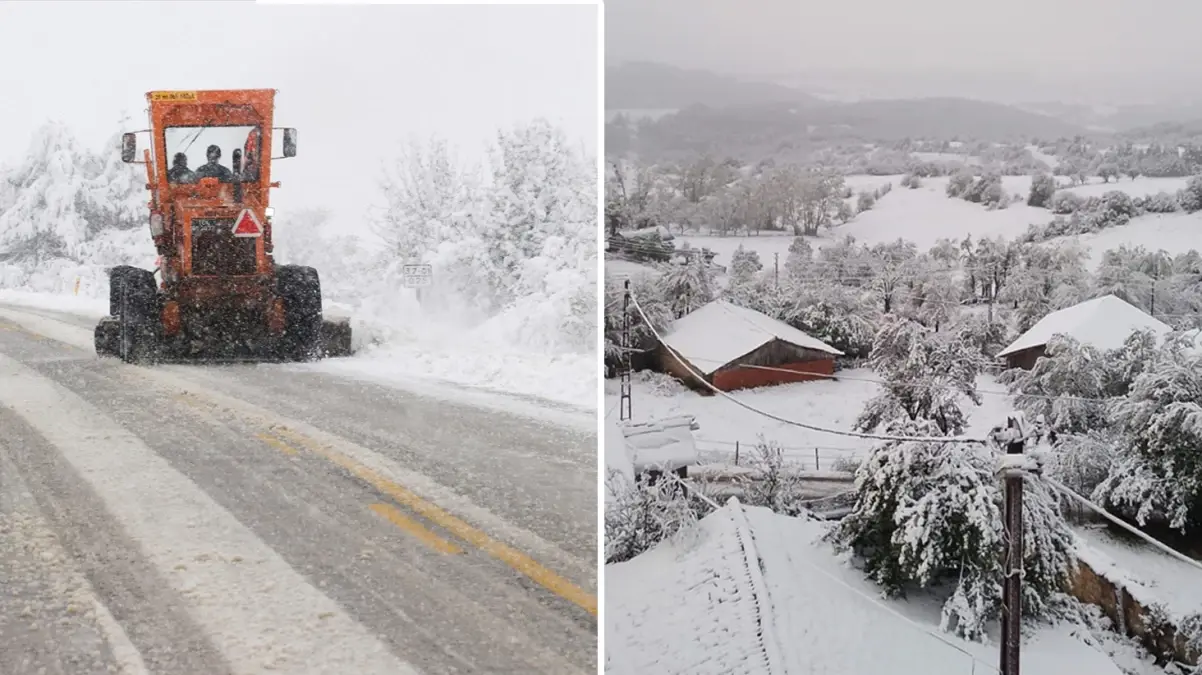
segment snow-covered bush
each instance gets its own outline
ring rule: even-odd
[[[799,497],[800,480],[797,474],[801,467],[787,461],[782,448],[777,443],[765,441],[762,436],[749,454],[749,465],[756,473],[755,479],[744,483],[744,501],[749,505],[766,507],[778,513],[797,516],[800,512]]]
[[[866,192],[860,192],[857,198],[857,212],[862,213],[871,210],[875,204],[876,198],[872,193]]]
[[[711,512],[708,503],[694,495],[686,495],[679,482],[668,478],[663,478],[652,483],[644,480],[636,483],[616,470],[611,469],[606,476],[606,487],[612,497],[606,501],[604,519],[605,560],[607,564],[627,561],[652,548],[662,541],[685,534],[690,531],[698,520]]]
[[[1202,176],[1194,176],[1190,178],[1185,187],[1178,191],[1177,199],[1182,209],[1188,213],[1193,213],[1202,210]]]
[[[982,446],[932,441],[888,441],[876,446],[856,474],[854,511],[827,536],[839,548],[855,552],[868,578],[881,586],[887,595],[897,597],[919,589],[952,590],[943,597],[941,628],[972,640],[984,640],[988,623],[1000,614],[1001,599],[1003,532],[1000,485],[994,475],[994,453]],[[1023,610],[1026,615],[1042,616],[1065,583],[1073,565],[1071,533],[1058,511],[1056,498],[1043,485],[1030,480],[1023,503],[1025,548]],[[944,433],[931,419],[899,420],[890,423],[884,430],[890,435],[909,437],[939,437]]]
[[[1181,205],[1175,196],[1163,191],[1161,191],[1153,195],[1144,196],[1135,198],[1134,205],[1138,212],[1151,214],[1173,213],[1181,210]]]
[[[1085,203],[1085,199],[1074,193],[1066,191],[1055,192],[1050,198],[1049,202],[1052,212],[1058,215],[1068,215],[1078,210]]]
[[[901,179],[899,184],[903,187],[911,189],[916,189],[921,187],[922,183],[921,178],[917,175],[913,173],[908,173]]]

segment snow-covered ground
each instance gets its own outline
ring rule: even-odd
[[[849,223],[825,230],[812,243],[816,249],[845,236],[853,236],[858,242],[870,245],[889,242],[902,238],[913,242],[923,251],[942,238],[961,240],[966,236],[1012,239],[1025,233],[1030,225],[1050,222],[1054,215],[1046,209],[1027,206],[1025,200],[1030,188],[1030,176],[1006,176],[1002,178],[1006,193],[1022,195],[1023,201],[995,211],[946,195],[947,177],[925,178],[918,190],[900,187],[901,176],[876,176],[855,175],[846,177],[846,184],[856,191],[873,190],[889,182],[894,186],[870,211],[859,214]],[[1134,219],[1127,225],[1084,236],[1072,237],[1090,249],[1096,262],[1105,250],[1125,244],[1161,248],[1172,254],[1202,248],[1202,213],[1190,214],[1145,215]],[[774,234],[739,236],[713,236],[689,234],[676,239],[698,248],[708,248],[717,254],[716,264],[727,265],[738,245],[758,252],[762,263],[770,267],[774,254],[779,254],[782,265],[793,236]],[[1089,184],[1062,189],[1083,196],[1099,196],[1107,191],[1118,190],[1136,197],[1152,195],[1162,191],[1174,194],[1186,184],[1187,178],[1142,178],[1104,182],[1094,177]]]
[[[720,396],[701,396],[667,375],[641,371],[632,377],[632,412],[634,421],[645,421],[681,414],[694,415],[700,428],[695,432],[699,448],[708,459],[733,461],[737,441],[743,458],[753,449],[760,436],[783,447],[787,456],[809,468],[830,469],[839,458],[863,457],[873,446],[873,441],[815,431],[781,423],[739,406]],[[879,377],[868,369],[851,369],[838,372],[838,380],[805,382],[733,392],[738,399],[761,410],[801,423],[849,432],[866,401],[880,393]],[[965,409],[969,416],[968,436],[982,437],[993,427],[1003,423],[1013,408],[1005,387],[988,374],[977,378],[982,401],[980,408],[967,403]],[[618,401],[618,382],[606,380],[605,409],[612,410]]]
[[[1160,552],[1130,538],[1124,540],[1104,528],[1082,527],[1076,530],[1082,544],[1078,546],[1078,556],[1100,574],[1126,587],[1133,597],[1144,605],[1161,604],[1176,621],[1202,612],[1202,570]]]
[[[618,675],[701,675],[735,673],[783,675],[791,673],[953,675],[994,672],[998,658],[997,645],[968,642],[938,631],[939,603],[920,597],[893,601],[880,599],[880,591],[818,539],[824,532],[824,525],[732,502],[701,521],[694,531],[625,563],[606,567],[606,671]],[[1035,626],[1023,639],[1023,670],[1032,675],[1061,675],[1065,673],[1122,674],[1116,660],[1135,673],[1145,672],[1128,649],[1102,646],[1084,627],[1064,624]]]

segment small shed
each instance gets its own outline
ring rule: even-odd
[[[712,393],[689,369],[699,373],[715,388],[725,391],[829,378],[834,374],[835,360],[842,352],[794,327],[756,311],[718,300],[699,308],[673,323],[658,348],[658,361],[662,371],[674,376],[703,393]]]
[[[1161,338],[1171,332],[1171,327],[1114,295],[1106,295],[1048,314],[997,355],[1005,361],[1008,368],[1032,369],[1039,357],[1045,354],[1047,345],[1055,335],[1064,335],[1101,350],[1117,349],[1137,330],[1151,330]]]

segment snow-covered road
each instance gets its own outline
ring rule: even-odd
[[[283,365],[135,366],[96,357],[91,348],[91,318],[0,306],[0,579],[0,672],[87,673],[462,673],[471,672],[584,673],[596,670],[596,436],[588,425],[402,390],[309,368]]]

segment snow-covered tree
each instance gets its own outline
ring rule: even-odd
[[[663,274],[664,294],[672,310],[673,318],[680,318],[714,300],[715,291],[711,273],[699,256],[694,256],[693,260],[686,263],[667,266]]]
[[[784,266],[786,278],[795,281],[802,281],[809,275],[813,274],[813,249],[803,237],[794,237],[789,246]]]
[[[655,274],[633,275],[630,279],[630,291],[652,324],[649,328],[634,307],[630,307],[632,349],[645,349],[654,344],[654,332],[663,334],[674,319],[672,306],[664,295],[665,289],[661,275]],[[604,357],[612,362],[621,356],[623,321],[623,307],[625,290],[624,279],[606,279],[605,298]]]
[[[1163,518],[1171,527],[1184,531],[1196,531],[1202,527],[1202,455],[1197,451],[1202,445],[1202,357],[1182,350],[1170,348],[1162,351],[1158,360],[1135,380],[1128,395],[1113,407],[1114,424],[1127,440],[1119,449],[1109,475],[1094,492],[1094,500],[1106,500],[1130,514],[1143,525],[1154,518]]]
[[[1048,206],[1057,188],[1054,177],[1044,172],[1039,172],[1032,176],[1031,185],[1027,202],[1029,206],[1043,208]]]
[[[867,403],[856,423],[856,429],[871,431],[896,419],[931,421],[940,431],[940,435],[954,435],[963,431],[967,418],[961,408],[960,395],[980,406],[980,396],[976,390],[976,380],[984,361],[968,342],[957,335],[936,332],[913,321],[900,319],[887,319],[876,336],[869,365],[883,380],[881,393]]]
[[[891,441],[878,444],[856,472],[855,506],[827,538],[841,548],[853,551],[861,561],[866,575],[893,598],[914,590],[952,588],[944,597],[940,628],[972,640],[984,640],[988,623],[999,615],[1001,602],[1003,531],[999,483],[994,475],[995,454],[986,447],[933,441]],[[1052,597],[1062,588],[1073,565],[1071,533],[1060,515],[1056,498],[1042,484],[1030,481],[1023,504],[1025,541],[1023,610],[1026,615],[1040,616],[1048,611]],[[885,427],[886,434],[904,437],[938,437],[945,433],[934,421],[897,419]]]
[[[419,261],[441,243],[467,234],[479,197],[479,181],[472,170],[459,165],[445,140],[434,138],[424,144],[412,138],[399,153],[393,163],[386,168],[379,185],[387,204],[381,218],[374,226],[375,231],[399,259]]]

